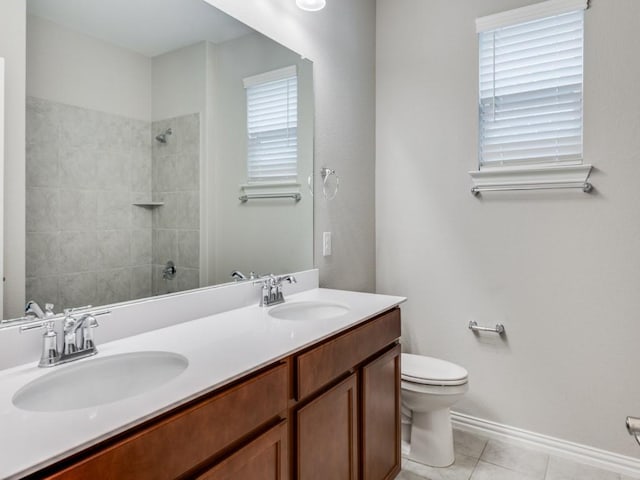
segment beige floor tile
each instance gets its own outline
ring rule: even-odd
[[[455,451],[460,454],[474,458],[479,459],[488,441],[488,438],[461,430],[454,429],[453,431],[454,445]]]
[[[537,478],[499,466],[490,463],[486,463],[480,460],[474,470],[470,480],[536,480]]]
[[[549,455],[523,447],[494,440],[489,440],[482,454],[480,460],[515,471],[539,480],[543,480],[546,472]]]
[[[456,458],[454,463],[451,467],[441,468],[431,467],[409,460],[403,463],[403,471],[407,471],[430,480],[468,480],[470,477],[477,462],[477,459],[458,454],[456,454]]]
[[[597,468],[577,463],[564,459],[551,456],[549,462],[546,475],[545,480],[619,480],[620,476],[616,473],[610,472]]]

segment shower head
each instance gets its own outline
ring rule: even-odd
[[[173,129],[169,128],[168,129],[156,136],[155,139],[159,142],[165,144],[163,143],[167,143],[167,136],[168,136],[172,134],[172,130]]]

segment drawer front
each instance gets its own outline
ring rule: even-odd
[[[227,458],[197,477],[196,480],[288,480],[287,443],[288,431],[287,422],[285,421],[272,428]]]
[[[178,412],[139,432],[82,460],[70,467],[47,478],[56,479],[117,479],[156,480],[176,478],[209,459],[218,452],[266,422],[276,417],[287,408],[288,377],[287,364],[281,364],[222,393]]]
[[[296,357],[297,385],[296,399],[302,399],[329,383],[395,341],[400,335],[400,310],[396,308],[379,316],[357,328]]]

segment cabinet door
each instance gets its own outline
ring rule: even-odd
[[[356,480],[358,472],[357,392],[357,378],[354,374],[297,411],[297,480]]]
[[[400,405],[400,379],[401,373],[400,366],[401,350],[400,345],[396,346],[368,364],[362,370],[361,398],[362,402],[362,480],[382,480],[394,478],[401,468]]]
[[[283,422],[269,430],[206,472],[195,478],[199,480],[288,480],[287,443],[287,421]]]

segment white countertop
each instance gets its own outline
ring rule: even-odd
[[[48,369],[38,368],[35,362],[0,371],[0,479],[14,479],[29,474],[206,393],[220,387],[332,335],[353,326],[403,302],[406,298],[400,297],[323,289],[314,289],[287,296],[287,303],[298,301],[321,301],[338,303],[349,307],[347,314],[328,320],[278,320],[268,315],[269,308],[255,306],[240,308],[110,342],[97,345],[99,352],[97,356]],[[82,409],[51,413],[25,411],[13,406],[12,399],[14,393],[24,385],[52,371],[97,358],[129,352],[164,351],[179,353],[188,359],[190,365],[182,374],[165,384],[139,395],[108,404]]]

